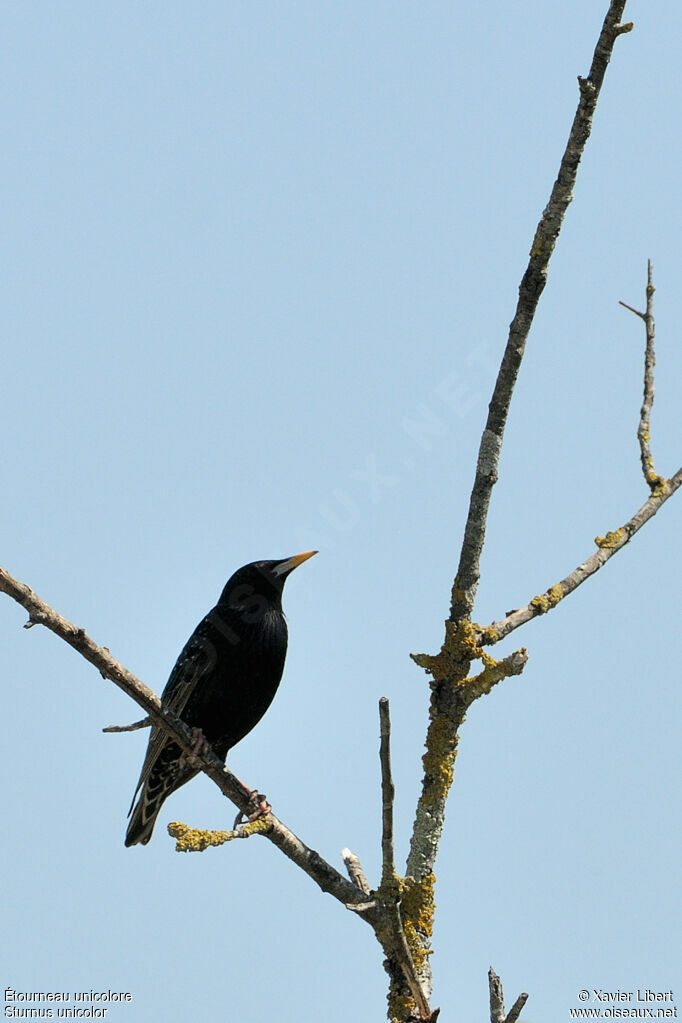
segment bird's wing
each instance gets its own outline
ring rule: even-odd
[[[214,668],[217,657],[215,648],[203,628],[203,621],[183,649],[172,671],[161,698],[162,706],[180,717],[192,695],[201,682]],[[130,816],[138,793],[150,776],[161,752],[167,744],[173,741],[164,730],[153,725],[145,758],[129,811]]]

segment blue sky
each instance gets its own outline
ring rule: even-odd
[[[1,562],[159,692],[182,645],[234,569],[251,560],[321,549],[286,585],[290,646],[283,685],[266,719],[229,757],[234,772],[267,793],[279,816],[332,863],[350,845],[376,882],[381,859],[377,699],[391,698],[398,858],[404,864],[419,784],[427,701],[426,678],[407,656],[440,644],[486,407],[536,223],[548,196],[606,7],[605,0],[576,0],[568,12],[543,3],[470,5],[442,3],[41,3],[21,0],[1,12],[4,207]],[[529,666],[472,708],[464,727],[438,869],[434,1002],[448,1019],[485,1019],[488,965],[500,972],[509,999],[529,990],[524,1021],[566,1020],[581,988],[681,990],[679,683],[680,497],[676,498],[608,566],[556,611],[512,636],[500,652],[527,645]],[[168,801],[149,847],[124,850],[125,819],[147,735],[102,736],[101,727],[139,717],[137,707],[50,633],[21,630],[26,614],[5,598],[0,605],[0,666],[5,704],[3,989],[131,991],[133,1002],[109,1010],[112,1023],[226,1018],[343,1021],[384,1017],[385,980],[374,936],[265,842],[255,839],[196,856],[178,856],[163,829],[170,820],[222,828],[234,813],[207,779],[197,779]],[[476,619],[485,624],[555,583],[592,552],[594,536],[621,525],[646,498],[635,439],[642,383],[643,327],[617,300],[643,307],[647,257],[655,264],[658,363],[652,441],[658,471],[669,476],[680,466],[680,81],[678,4],[629,3],[636,30],[619,41],[519,380],[491,512]]]

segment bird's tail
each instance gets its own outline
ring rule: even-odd
[[[129,847],[139,843],[145,845],[150,841],[156,820],[164,802],[169,795],[196,775],[199,771],[186,767],[180,768],[176,754],[179,750],[166,747],[156,761],[149,775],[142,785],[137,803],[131,806],[130,819],[125,839],[125,846]]]
[[[159,812],[163,801],[150,802],[146,797],[146,787],[142,792],[134,808],[127,830],[125,840],[125,846],[129,847],[139,843],[145,845],[149,842]]]

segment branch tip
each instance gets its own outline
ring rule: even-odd
[[[529,995],[524,992],[519,995],[506,1017],[505,1023],[517,1023],[518,1018],[528,999]]]
[[[345,848],[340,852],[351,881],[366,895],[370,894],[371,888],[361,863],[358,856],[351,852],[350,848]]]
[[[150,716],[146,716],[145,718],[124,726],[115,725],[104,727],[102,730],[103,733],[117,733],[128,732],[144,728],[151,727],[152,723]]]
[[[527,993],[520,994],[514,1003],[508,1014],[505,1014],[502,981],[491,966],[488,972],[490,1007],[490,1017],[491,1023],[517,1023],[519,1016],[529,997]]]

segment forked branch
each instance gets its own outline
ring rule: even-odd
[[[408,862],[408,871],[419,880],[432,872],[444,819],[446,799],[452,779],[452,771],[437,772],[438,792],[434,794],[434,773],[430,765],[442,755],[453,762],[457,744],[457,730],[465,712],[460,694],[454,695],[457,688],[468,676],[472,658],[481,656],[477,633],[468,631],[480,574],[480,562],[492,489],[498,477],[498,464],[511,400],[532,322],[546,281],[548,267],[572,194],[579,164],[590,133],[594,112],[616,39],[633,26],[620,24],[626,0],[611,0],[595,49],[588,78],[579,80],[579,100],[557,177],[533,239],[528,265],[520,284],[518,302],[490,404],[486,425],[482,435],[457,574],[453,585],[450,612],[440,658],[447,670],[436,678],[432,693],[422,793],[419,800]]]
[[[597,550],[562,580],[524,606],[484,629],[471,621],[480,573],[480,563],[492,490],[498,476],[499,461],[510,404],[535,312],[546,282],[549,263],[572,195],[578,169],[591,130],[592,120],[616,38],[633,27],[621,22],[626,0],[611,0],[587,78],[579,78],[579,102],[554,186],[535,233],[480,444],[474,481],[443,645],[438,655],[418,655],[414,658],[432,675],[429,731],[427,737],[422,793],[419,800],[405,878],[398,876],[394,860],[393,815],[394,792],[390,760],[390,726],[388,700],[381,700],[382,844],[382,880],[373,892],[357,857],[347,849],[341,853],[351,879],[346,879],[271,813],[237,831],[201,832],[175,823],[170,829],[182,849],[198,849],[258,833],[263,834],[321,887],[371,925],[387,956],[387,969],[391,977],[392,1019],[435,1021],[439,1010],[430,1010],[431,976],[429,960],[433,911],[434,866],[452,780],[459,728],[472,702],[504,678],[522,672],[528,656],[523,648],[496,662],[482,647],[498,642],[525,623],[556,606],[620,550],[682,484],[682,467],[669,481],[655,474],[650,444],[650,421],[654,395],[654,335],[652,267],[649,262],[646,312],[628,308],[644,321],[646,330],[644,394],[638,431],[642,469],[652,495],[624,526],[596,539]],[[210,750],[197,756],[188,727],[160,704],[160,698],[86,634],[43,602],[31,589],[0,568],[0,589],[22,605],[30,615],[27,627],[42,624],[73,647],[143,708],[148,717],[129,726],[112,726],[105,731],[128,731],[154,724],[160,726],[186,753],[193,753],[201,768],[241,811],[248,805],[243,786]],[[491,1023],[516,1023],[528,996],[522,993],[505,1015],[502,984],[492,968],[489,973]],[[470,677],[471,663],[480,659],[482,670]]]
[[[496,642],[532,618],[549,610],[603,565],[648,520],[682,483],[682,470],[669,481],[646,476],[653,491],[648,502],[621,528],[596,539],[598,550],[567,577],[522,609],[483,630],[471,621],[480,574],[480,566],[492,489],[497,480],[502,444],[512,396],[537,306],[545,285],[549,264],[572,195],[578,169],[591,129],[593,116],[616,39],[633,27],[621,22],[626,0],[611,0],[597,43],[588,77],[579,79],[579,101],[556,180],[534,236],[506,346],[491,399],[486,425],[482,434],[457,573],[452,588],[450,611],[441,651],[435,655],[412,655],[432,675],[429,729],[427,733],[423,780],[413,831],[407,871],[419,881],[432,875],[444,822],[446,802],[452,782],[460,728],[470,702],[512,671],[522,671],[527,654],[519,650],[508,664],[491,660],[482,646]],[[653,398],[653,315],[649,288],[647,311],[647,362],[644,404],[641,415],[648,444],[648,419]],[[494,1022],[516,1019],[526,998],[518,1001],[505,1018],[500,989],[500,1010]],[[470,675],[471,661],[483,660],[483,670],[472,679]],[[428,956],[428,927],[423,931],[422,950]],[[424,980],[430,991],[430,973],[427,959]],[[651,472],[649,447],[641,451]]]
[[[643,401],[641,408],[637,434],[640,447],[640,456],[643,475],[652,491],[656,491],[664,481],[655,471],[650,442],[650,423],[655,391],[654,375],[655,359],[655,324],[653,310],[655,288],[653,284],[653,269],[651,259],[647,265],[646,312],[640,312],[621,300],[619,304],[644,320],[646,336]]]
[[[490,1016],[491,1023],[516,1023],[528,998],[527,992],[520,994],[509,1012],[505,1015],[502,982],[491,966],[488,974],[489,982]]]

